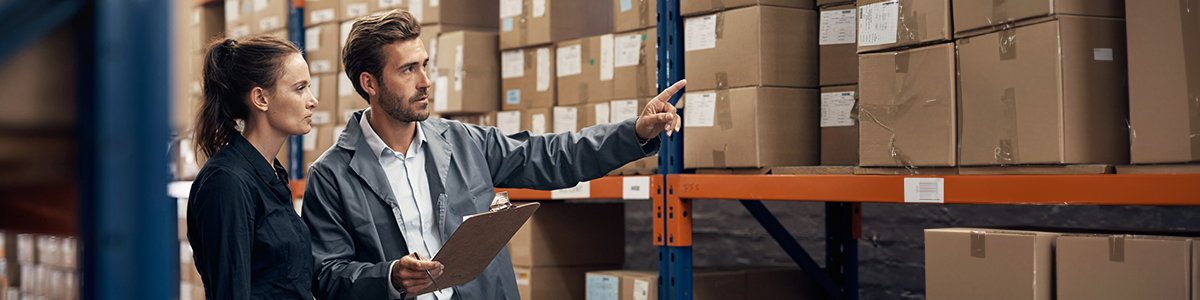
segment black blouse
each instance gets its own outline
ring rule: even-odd
[[[190,193],[187,218],[188,238],[193,248],[195,264],[203,280],[207,299],[312,299],[311,286],[315,260],[311,252],[309,231],[294,209],[290,189],[286,183],[287,172],[275,159],[273,168],[256,149],[238,132],[229,137],[229,144],[222,148],[207,162],[194,181]]]

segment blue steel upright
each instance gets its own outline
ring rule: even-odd
[[[684,77],[683,44],[683,21],[680,15],[679,0],[657,0],[657,84],[659,93]],[[672,247],[665,243],[659,249],[659,299],[670,300],[692,300],[692,246]],[[678,174],[683,172],[683,137],[684,131],[680,130],[668,137],[663,133],[659,134],[662,142],[659,154],[659,174],[663,177],[664,189],[668,186],[665,174]],[[676,105],[686,89],[680,91],[668,101]],[[683,111],[679,109],[678,114],[683,115]],[[666,223],[667,218],[661,218]]]
[[[289,0],[288,21],[286,26],[288,33],[289,40],[300,49],[305,49],[305,28],[303,27],[304,7],[297,7],[294,2],[298,0]],[[287,146],[288,148],[288,165],[287,167],[290,180],[298,180],[303,179],[306,170],[302,169],[304,161],[303,150],[303,135],[290,136]],[[319,100],[332,101],[331,99],[317,99]]]

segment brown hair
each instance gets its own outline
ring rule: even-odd
[[[238,130],[236,120],[248,118],[249,107],[243,98],[255,87],[266,89],[272,89],[282,72],[284,60],[287,55],[301,52],[298,48],[290,42],[274,36],[266,35],[247,37],[241,41],[229,39],[214,41],[208,45],[204,63],[202,84],[204,97],[197,119],[195,138],[198,150],[207,157],[211,157],[227,143],[230,136]]]
[[[348,78],[359,95],[369,103],[369,96],[362,87],[359,78],[361,73],[365,72],[377,78],[382,72],[385,59],[382,49],[383,46],[398,41],[403,41],[419,37],[421,30],[421,26],[409,12],[397,9],[381,15],[363,17],[355,21],[343,49],[343,62]]]

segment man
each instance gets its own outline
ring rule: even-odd
[[[408,12],[396,10],[386,14],[358,19],[352,27],[342,54],[346,72],[357,92],[370,104],[370,108],[355,113],[334,145],[313,163],[309,171],[302,214],[312,233],[312,250],[317,262],[314,293],[319,299],[402,299],[432,284],[426,272],[437,278],[444,266],[409,254],[418,253],[426,259],[434,257],[466,216],[488,211],[496,187],[552,189],[570,187],[580,182],[601,177],[611,170],[658,151],[658,133],[677,131],[681,120],[667,100],[687,83],[680,81],[650,103],[639,118],[582,129],[579,133],[549,134],[534,137],[527,132],[505,136],[496,128],[475,126],[442,119],[429,119],[427,91],[431,83],[424,70],[429,58],[419,38],[420,26]],[[478,278],[469,283],[416,297],[421,300],[519,299],[508,249],[503,249]]]

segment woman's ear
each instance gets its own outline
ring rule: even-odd
[[[268,108],[268,101],[265,94],[265,90],[260,87],[254,87],[250,93],[250,102],[255,109],[266,112]]]

